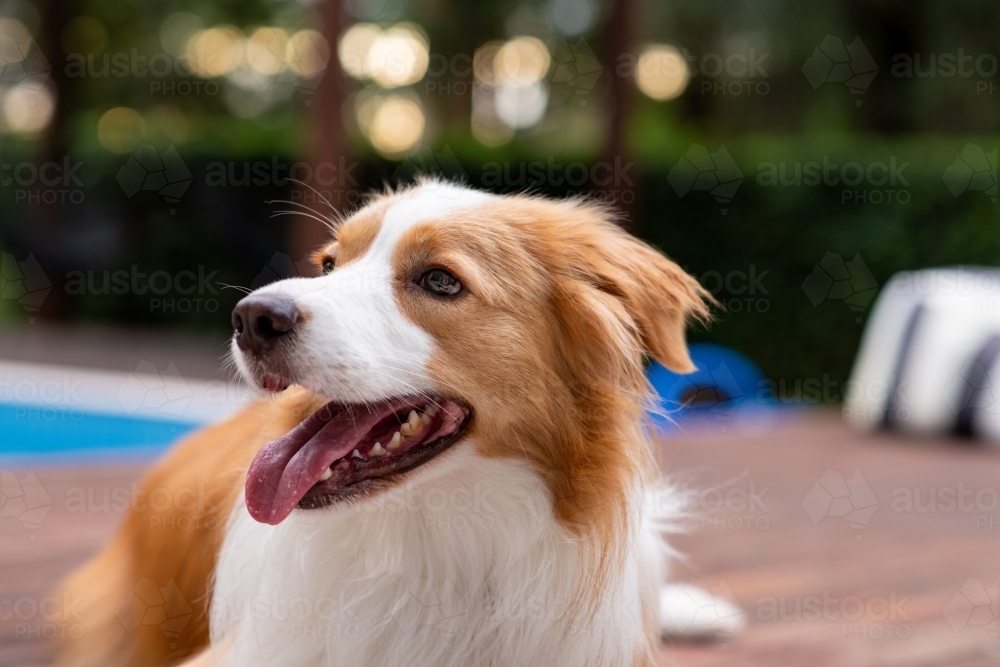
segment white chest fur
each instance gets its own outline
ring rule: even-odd
[[[218,563],[211,613],[212,639],[220,664],[235,667],[391,666],[538,665],[549,667],[634,664],[644,644],[643,612],[657,595],[660,553],[639,516],[598,596],[596,613],[584,617],[572,612],[586,574],[584,547],[555,521],[545,486],[525,464],[478,457],[468,442],[423,469],[415,480],[372,502],[343,509],[296,511],[278,527],[254,523],[241,502],[235,509]]]

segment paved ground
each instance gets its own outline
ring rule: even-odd
[[[676,571],[680,580],[694,580],[735,597],[749,617],[749,628],[723,646],[670,646],[663,651],[661,665],[698,666],[982,666],[1000,663],[997,633],[997,582],[1000,577],[1000,453],[952,442],[917,442],[884,436],[860,437],[846,430],[833,412],[792,419],[776,431],[757,435],[687,436],[664,443],[664,459],[681,483],[693,489],[691,508],[702,514],[691,533],[675,540],[690,560]],[[44,636],[51,626],[35,607],[58,578],[97,549],[112,531],[120,516],[113,511],[71,512],[66,500],[83,489],[126,488],[138,476],[138,468],[38,469],[34,471],[52,506],[41,522],[0,516],[0,666],[44,664],[48,651]],[[25,469],[13,473],[22,488],[27,488]]]

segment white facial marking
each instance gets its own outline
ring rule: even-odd
[[[395,300],[392,258],[396,246],[406,231],[422,221],[440,218],[457,209],[471,207],[488,200],[493,196],[450,184],[431,182],[416,188],[390,207],[370,248],[361,258],[320,278],[283,280],[261,288],[258,292],[292,296],[304,317],[295,334],[294,345],[286,348],[282,361],[290,380],[331,399],[349,402],[366,402],[433,390],[426,368],[434,346],[433,337],[403,316]],[[238,366],[246,374],[246,361],[234,343],[233,350]]]

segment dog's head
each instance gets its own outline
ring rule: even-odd
[[[525,196],[494,196],[439,182],[427,182],[408,190],[376,198],[337,227],[332,242],[314,255],[321,277],[278,281],[247,296],[234,311],[233,357],[249,381],[270,392],[296,383],[331,401],[286,436],[264,448],[251,468],[247,484],[248,506],[256,519],[276,524],[297,507],[318,507],[349,498],[360,499],[421,474],[422,467],[450,448],[473,447],[479,456],[525,459],[551,489],[557,516],[571,525],[585,520],[591,509],[614,507],[630,479],[649,463],[640,423],[648,394],[642,366],[646,352],[679,373],[692,369],[683,334],[690,317],[706,318],[706,293],[671,260],[620,230],[601,206],[574,200],[557,201]]]

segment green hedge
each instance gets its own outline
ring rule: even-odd
[[[694,340],[710,340],[735,347],[756,361],[770,378],[785,381],[790,393],[805,380],[829,380],[839,387],[847,377],[870,306],[865,293],[872,278],[881,286],[897,271],[956,264],[1000,264],[1000,215],[995,202],[983,191],[970,190],[955,197],[942,177],[968,142],[994,152],[998,142],[996,137],[944,138],[891,141],[853,137],[835,141],[769,137],[753,137],[723,142],[745,179],[725,209],[708,192],[692,190],[680,198],[669,181],[670,170],[688,147],[678,141],[658,155],[645,155],[638,214],[640,234],[665,250],[693,273],[707,279],[719,299],[729,307],[709,330],[694,334]],[[856,185],[773,185],[774,167],[784,162],[786,178],[794,175],[794,163],[823,162],[824,155],[831,164],[897,163],[897,185],[864,183]],[[822,295],[823,280],[803,286],[829,252],[841,258],[855,283],[842,294]],[[757,282],[751,295],[739,277],[752,271]],[[874,182],[887,174],[877,167],[871,171]],[[719,284],[719,276],[733,276],[729,287]],[[842,297],[859,292],[852,307]],[[958,172],[951,184],[957,190],[963,184]],[[718,150],[719,142],[705,141],[710,152]],[[846,175],[853,180],[857,169],[851,166]],[[841,265],[834,257],[828,265]]]

